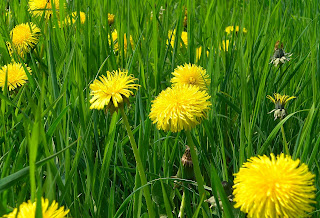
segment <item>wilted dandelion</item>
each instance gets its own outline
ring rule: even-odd
[[[117,52],[120,50],[119,41],[117,30],[114,30],[111,34],[113,45],[114,51]],[[126,53],[128,47],[127,38],[126,34],[125,33],[123,38],[124,42],[124,52]],[[133,40],[131,36],[130,37],[130,43],[133,48]],[[111,44],[110,37],[109,39],[109,43]]]
[[[229,35],[230,33],[231,35],[234,30],[234,26],[229,26],[227,28],[226,26],[225,32]],[[237,35],[240,29],[239,26],[236,26],[235,28],[235,32]],[[245,28],[243,28],[243,33],[247,33],[247,29]]]
[[[55,9],[58,13],[60,8],[59,1],[60,0],[29,0],[29,4],[28,2],[30,13],[34,16],[40,17],[44,16],[45,19],[49,19],[53,14],[53,7],[55,7]]]
[[[103,75],[99,77],[100,80],[96,79],[90,86],[92,98],[90,101],[91,104],[90,109],[97,109],[99,110],[104,109],[105,106],[112,111],[118,110],[119,106],[121,106],[124,102],[129,103],[129,96],[133,95],[132,89],[138,89],[139,85],[134,83],[137,79],[132,76],[127,74],[129,73],[126,71],[117,70],[112,72],[107,71],[107,75],[105,76]]]
[[[171,39],[170,43],[173,48],[174,46],[176,34],[176,30],[172,31],[173,30],[170,30],[168,35],[168,39],[167,44],[168,44],[170,39]],[[181,42],[180,44],[180,48],[181,46],[182,48],[184,43],[185,46],[189,45],[188,44],[188,40],[187,33],[186,31],[182,31],[181,36],[181,37],[183,44]]]
[[[278,118],[282,119],[287,115],[285,107],[286,103],[292,99],[296,98],[295,96],[281,95],[277,93],[274,93],[274,98],[272,96],[268,95],[266,97],[272,101],[275,105],[275,109],[274,109],[268,113],[270,113],[274,112],[274,119],[276,120]]]
[[[49,205],[49,201],[50,200],[41,198],[42,216],[42,217],[47,218],[65,218],[66,216],[69,212],[69,210],[64,210],[63,206],[59,208],[59,205],[54,200],[51,205]],[[36,214],[36,202],[31,203],[30,199],[28,202],[24,202],[19,206],[19,210],[16,208],[9,214],[2,216],[5,218],[34,218]]]
[[[114,19],[115,15],[108,13],[108,24],[110,25],[114,23]]]
[[[210,85],[210,80],[208,74],[207,74],[205,69],[204,69],[200,66],[189,64],[184,64],[184,66],[179,66],[175,69],[173,73],[172,73],[174,77],[171,79],[171,83],[175,86],[176,85],[182,85],[186,84],[187,85],[191,85],[199,87],[200,90],[207,90]]]
[[[40,34],[40,30],[35,24],[31,23],[25,23],[15,26],[10,32],[10,36],[12,43],[8,42],[6,43],[9,51],[10,55],[15,51],[22,57],[32,49],[33,49],[38,42],[39,40]]]
[[[275,45],[274,52],[273,56],[271,57],[271,61],[270,63],[274,64],[276,67],[279,64],[283,64],[288,61],[290,61],[290,57],[293,55],[289,53],[286,53],[283,49],[283,43],[281,43],[280,49],[279,47],[280,41],[277,41]]]
[[[156,123],[158,129],[166,131],[178,132],[184,129],[189,130],[191,129],[201,122],[202,119],[205,118],[207,112],[210,108],[211,104],[209,100],[210,96],[204,91],[200,91],[197,86],[183,85],[175,86],[162,91],[158,96],[152,103],[151,111],[149,115],[154,124]]]
[[[9,90],[9,91],[13,90],[19,86],[21,86],[25,84],[28,79],[28,78],[24,69],[21,63],[17,63],[13,62],[13,63],[3,66],[0,70],[0,88],[1,86],[4,90],[6,78],[7,80],[7,86]],[[30,68],[26,66],[26,68],[31,75],[31,68]]]
[[[235,207],[248,214],[248,217],[304,217],[308,213],[313,212],[313,207],[309,205],[317,202],[311,199],[315,198],[314,176],[308,169],[307,165],[301,164],[299,160],[292,160],[290,156],[285,156],[283,153],[275,158],[275,154],[271,154],[271,159],[265,155],[251,158],[241,167],[239,172],[235,174],[234,185],[234,189],[233,193],[235,197],[234,200],[236,202]]]

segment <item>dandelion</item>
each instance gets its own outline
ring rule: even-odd
[[[65,23],[68,24],[73,24],[75,23],[78,16],[77,12],[74,12],[71,14],[71,19],[70,18],[70,17],[66,17],[65,19]],[[85,23],[86,18],[86,14],[84,12],[80,11],[79,14],[80,23],[83,24]],[[70,23],[70,19],[71,21]]]
[[[268,95],[266,97],[272,101],[275,105],[275,109],[274,109],[268,113],[270,113],[274,112],[274,120],[276,120],[278,118],[283,119],[287,114],[286,109],[284,108],[288,101],[292,100],[292,99],[296,98],[295,96],[281,95],[277,93],[274,93],[274,99],[272,96]]]
[[[190,130],[194,127],[201,122],[202,119],[206,117],[206,112],[210,109],[211,103],[207,100],[211,97],[204,91],[200,91],[197,86],[179,85],[172,88],[168,88],[162,91],[158,96],[152,103],[152,107],[149,116],[152,121],[157,124],[157,128],[166,131],[178,132],[184,129],[186,130]]]
[[[118,109],[124,102],[129,103],[129,96],[133,95],[132,89],[138,89],[139,85],[134,83],[137,79],[132,76],[127,74],[129,73],[126,71],[117,70],[112,72],[107,71],[107,75],[105,76],[103,75],[99,77],[100,80],[96,79],[90,86],[92,98],[90,101],[91,104],[90,109],[96,109],[101,110],[105,106],[113,112],[113,111]]]
[[[172,40],[170,42],[170,43],[173,48],[174,46],[176,34],[176,30],[172,31],[173,30],[170,30],[168,36],[169,39],[168,39],[167,44],[169,44],[169,40]],[[183,44],[181,42],[180,44],[180,48],[181,46],[182,48],[184,43],[185,46],[189,45],[188,44],[188,40],[187,33],[186,31],[182,31],[181,36],[181,37]]]
[[[231,35],[234,30],[234,26],[229,26],[225,28],[225,32],[229,35],[230,33]],[[239,26],[236,26],[235,28],[235,32],[237,35],[240,29]],[[243,28],[243,33],[247,33],[247,29],[245,28]]]
[[[173,85],[185,85],[183,84],[189,85],[193,85],[199,87],[200,90],[207,90],[210,85],[210,80],[208,74],[207,74],[205,69],[204,69],[200,66],[189,64],[184,64],[184,66],[179,66],[175,69],[173,73],[172,73],[174,77],[171,79],[171,83],[173,83]]]
[[[230,42],[229,40],[223,40],[222,43],[222,48],[220,44],[219,49],[224,51],[228,52],[228,50]]]
[[[290,61],[292,54],[293,53],[286,53],[283,49],[283,43],[281,43],[280,49],[279,47],[280,41],[277,41],[275,45],[273,57],[272,55],[270,63],[274,64],[276,67],[279,63],[281,65],[285,63],[286,62]]]
[[[265,155],[251,158],[241,167],[239,172],[235,174],[233,195],[234,193],[235,208],[240,208],[241,211],[248,213],[248,217],[302,217],[313,211],[313,207],[309,204],[316,203],[313,199],[315,198],[314,176],[308,169],[307,165],[300,163],[299,159],[293,161],[290,156],[282,154],[275,157],[275,154],[271,154],[271,159]]]
[[[116,30],[114,30],[111,34],[113,45],[114,51],[117,52],[120,50],[119,41],[118,34]],[[127,38],[126,34],[124,34],[124,50],[126,54],[126,52],[128,47]],[[130,37],[130,43],[133,48],[133,40],[131,35]],[[109,42],[111,45],[111,41],[109,37]]]
[[[196,51],[196,56],[197,60],[200,60],[202,53],[202,47],[201,46],[197,48]],[[206,55],[208,56],[209,55],[209,51],[206,51]]]
[[[114,19],[115,15],[108,13],[108,24],[110,25],[114,23]]]
[[[59,208],[58,202],[57,204],[54,200],[50,206],[49,205],[49,201],[50,200],[41,198],[42,216],[42,217],[47,218],[65,218],[66,216],[69,212],[69,210],[64,210],[63,206]],[[19,206],[19,210],[16,208],[9,214],[2,216],[5,218],[26,218],[35,217],[36,213],[36,202],[31,203],[30,199],[28,202],[24,202]]]
[[[17,63],[13,62],[13,63],[3,66],[0,70],[0,88],[1,86],[3,90],[5,86],[5,81],[7,81],[7,86],[9,89],[9,91],[13,90],[19,86],[21,86],[25,84],[28,79],[28,78],[24,69],[21,63]],[[31,75],[31,70],[30,68],[26,66],[26,68]]]
[[[29,4],[29,10],[33,16],[40,17],[44,16],[45,19],[49,19],[53,14],[53,7],[55,7],[55,10],[58,12],[60,8],[59,1],[60,0],[29,0],[28,6]]]
[[[13,43],[9,42],[6,43],[9,51],[10,56],[15,51],[22,57],[27,53],[31,51],[35,46],[38,43],[40,35],[40,30],[35,24],[31,23],[24,23],[16,26],[10,31],[10,37],[12,42]]]

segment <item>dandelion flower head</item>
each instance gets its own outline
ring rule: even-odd
[[[59,206],[57,202],[53,201],[51,205],[49,205],[49,201],[50,200],[41,198],[42,216],[44,218],[65,218],[66,216],[69,212],[69,210],[64,210],[63,206],[59,208]],[[19,213],[17,208],[16,208],[9,214],[2,216],[5,218],[26,218],[35,217],[36,213],[36,202],[31,203],[30,199],[28,202],[23,202],[19,207]]]
[[[115,15],[108,13],[108,24],[110,25],[114,23],[114,19]]]
[[[189,64],[184,64],[183,66],[179,66],[175,69],[173,73],[172,73],[174,77],[171,79],[171,83],[173,83],[173,85],[185,85],[183,84],[189,85],[193,85],[199,87],[200,90],[207,90],[210,85],[210,80],[208,74],[207,74],[205,69],[204,69],[200,66]]]
[[[234,26],[229,26],[225,28],[225,32],[229,35],[230,33],[231,35],[234,30]],[[240,29],[239,26],[236,26],[235,29],[236,35],[238,33]],[[243,28],[243,33],[247,33],[247,29],[245,28]]]
[[[178,132],[182,130],[190,130],[194,127],[201,122],[202,119],[206,117],[206,113],[210,108],[211,104],[209,100],[210,98],[206,91],[200,91],[197,86],[183,85],[178,86],[174,86],[173,88],[168,88],[162,91],[158,96],[152,103],[151,111],[149,115],[154,124],[156,123],[158,129],[166,131]]]
[[[167,43],[168,45],[170,39],[170,43],[172,47],[174,47],[176,34],[176,30],[173,30],[175,31],[170,30],[168,35],[168,39]],[[181,42],[180,45],[180,47],[183,47],[183,45],[184,44],[187,48],[188,42],[188,38],[187,34],[188,35],[186,31],[182,31],[181,36],[181,37],[183,44]]]
[[[83,24],[85,23],[86,18],[86,14],[84,12],[80,11],[79,14],[80,23]],[[75,23],[76,20],[78,16],[77,12],[73,12],[71,15],[72,19],[71,22],[72,24]]]
[[[3,90],[5,86],[6,77],[7,79],[7,86],[9,90],[9,91],[13,90],[19,86],[21,86],[25,84],[28,79],[28,78],[24,69],[21,63],[14,63],[16,62],[3,66],[0,70],[0,88],[1,86]],[[26,66],[26,68],[31,75],[31,70],[30,68]]]
[[[111,109],[111,111],[117,110],[119,106],[124,102],[128,102],[129,96],[133,95],[132,89],[138,90],[139,85],[134,83],[137,79],[132,76],[127,74],[129,73],[126,71],[117,70],[112,72],[107,71],[107,76],[103,75],[96,79],[90,86],[92,99],[90,101],[91,104],[90,109],[96,109],[100,110],[107,106],[107,109]]]
[[[272,96],[268,95],[266,97],[272,101],[275,105],[275,109],[274,109],[268,113],[270,113],[274,112],[274,116],[275,120],[278,118],[282,119],[287,115],[286,112],[285,106],[287,103],[289,101],[297,97],[293,96],[283,95],[281,95],[278,93],[274,93],[274,99]]]
[[[40,30],[35,24],[31,23],[24,23],[16,26],[10,31],[10,36],[12,43],[8,42],[7,41],[7,45],[10,55],[12,55],[12,52],[17,51],[18,54],[22,57],[32,49],[34,48],[37,43],[38,43],[40,34]]]
[[[271,159],[265,155],[251,158],[241,167],[239,172],[235,174],[234,184],[233,188],[234,200],[236,202],[235,207],[248,214],[248,217],[297,217],[304,216],[308,213],[313,212],[313,207],[309,205],[316,202],[313,200],[315,197],[314,175],[309,171],[307,165],[300,163],[299,159],[293,161],[290,156],[285,156],[283,153],[275,158],[275,154],[271,154]]]
[[[59,1],[60,0],[29,0],[28,6],[29,4],[29,9],[32,15],[38,17],[42,17],[44,12],[44,15],[45,19],[49,19],[53,14],[53,7],[55,7],[55,9],[58,13],[60,8]]]
[[[219,49],[227,52],[228,52],[228,50],[230,42],[229,40],[223,40],[222,43],[222,47],[220,44]]]
[[[117,30],[114,30],[111,34],[112,39],[113,43],[113,47],[115,52],[119,51],[121,47],[119,45],[119,40]],[[126,52],[128,47],[127,38],[126,34],[124,34],[123,39],[124,47],[124,51]],[[133,40],[131,35],[130,37],[130,42],[132,48],[133,46]],[[109,38],[109,42],[111,45],[111,43]]]
[[[200,60],[202,53],[202,47],[201,46],[197,48],[196,51],[196,56],[197,60]],[[209,55],[209,51],[207,49],[206,53],[207,57]]]

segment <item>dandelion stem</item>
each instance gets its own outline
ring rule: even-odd
[[[183,218],[184,216],[184,211],[186,204],[186,193],[184,189],[183,192],[182,199],[180,209],[178,216],[178,217]]]
[[[193,167],[196,179],[198,186],[199,193],[200,195],[200,199],[202,199],[205,194],[204,183],[200,168],[198,158],[196,152],[195,147],[190,131],[186,131],[187,141],[188,139],[188,144],[190,148],[190,151],[193,164]],[[204,205],[205,209],[208,209],[208,206],[206,202],[204,202]]]
[[[285,154],[290,155],[289,148],[288,150],[288,145],[286,139],[285,133],[283,125],[282,124],[281,129],[283,140],[284,147],[285,153]]]
[[[136,162],[138,170],[140,175],[141,183],[142,186],[145,186],[143,190],[144,195],[146,200],[149,217],[156,217],[155,214],[152,203],[151,196],[149,188],[148,184],[147,186],[147,181],[144,169],[142,163],[137,146],[132,132],[126,115],[124,111],[124,108],[120,106],[120,110],[123,120],[124,125],[127,131],[130,142],[132,147]]]

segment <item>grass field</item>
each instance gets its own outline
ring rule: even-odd
[[[40,16],[34,16],[29,9],[28,0],[0,2],[0,67],[7,65],[13,61],[25,64],[23,69],[31,68],[31,73],[27,73],[28,82],[10,92],[6,84],[0,91],[0,173],[0,216],[9,213],[23,202],[43,197],[57,202],[69,210],[68,217],[177,217],[183,204],[182,217],[247,217],[227,199],[234,181],[234,175],[249,158],[255,156],[285,153],[307,165],[314,177],[315,195],[311,217],[320,217],[320,113],[320,5],[318,1],[281,0],[233,1],[217,0],[181,1],[159,0],[142,1],[134,0],[83,0],[55,1],[60,10],[53,9],[49,18],[41,11]],[[190,63],[204,67],[211,80],[209,90],[211,106],[205,119],[190,131],[174,132],[159,130],[149,117],[153,101],[161,91],[171,86],[172,73],[178,66]],[[106,72],[120,69],[126,70],[136,78],[140,86],[124,109],[133,137],[127,131],[123,114],[90,109],[90,84]],[[17,24],[32,22],[41,30],[38,44],[23,56],[14,51],[11,57],[5,42],[13,42],[10,32]],[[206,196],[200,195],[203,185],[199,184],[199,172],[185,177],[181,160],[186,147],[191,143],[195,144]],[[297,97],[286,104],[287,116],[276,120],[271,112],[275,105],[265,96],[279,93]],[[292,54],[290,61],[276,67],[270,63],[277,40],[283,43],[285,52]],[[135,140],[142,165],[137,165],[132,144]],[[220,197],[222,204],[211,207],[206,200],[213,196],[217,202]],[[229,26],[240,26],[239,30],[226,34],[225,29]],[[147,181],[141,178],[139,166],[143,166]],[[108,13],[115,15],[113,24],[108,23]],[[113,30],[117,30],[117,39],[111,40]],[[80,11],[85,13],[84,24],[80,18]],[[187,31],[187,38],[179,37],[183,31]],[[173,30],[177,31],[172,38],[168,33]],[[201,46],[201,55],[196,53]]]

